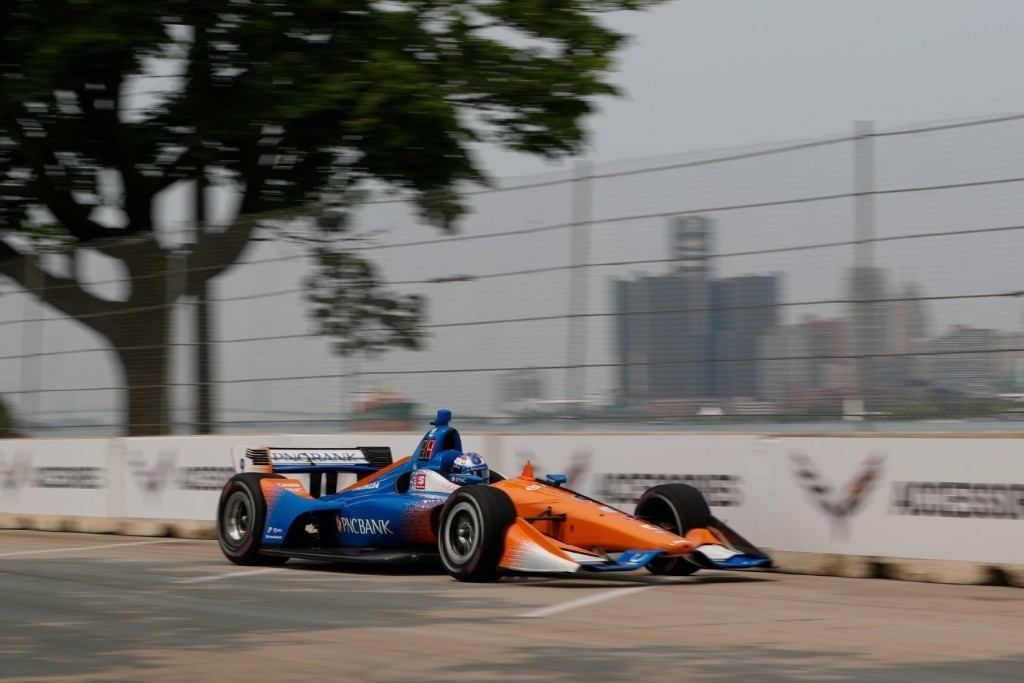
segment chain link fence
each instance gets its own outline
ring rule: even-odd
[[[374,264],[382,286],[398,295],[421,295],[425,308],[421,349],[337,355],[335,339],[320,332],[305,293],[318,272],[309,235],[261,227],[235,262],[237,244],[198,234],[180,218],[157,232],[158,249],[130,240],[96,249],[56,250],[26,261],[18,282],[0,277],[0,392],[14,430],[27,435],[58,435],[257,430],[337,431],[358,428],[418,428],[437,406],[451,407],[464,425],[482,429],[823,429],[860,427],[928,429],[1017,429],[1024,409],[1024,283],[1019,262],[1024,251],[1024,115],[881,131],[859,123],[849,135],[815,141],[597,165],[579,163],[572,171],[512,180],[467,193],[470,209],[457,234],[446,235],[427,225],[401,197],[373,196],[353,210],[345,250]],[[204,239],[226,258],[203,260],[191,245]]]

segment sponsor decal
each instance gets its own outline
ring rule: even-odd
[[[205,466],[203,467],[186,467],[178,468],[177,477],[178,488],[184,490],[220,490],[235,473],[231,467],[219,467]]]
[[[836,494],[832,485],[825,480],[810,458],[806,454],[792,453],[790,457],[795,477],[817,508],[826,514],[832,524],[833,537],[849,537],[849,520],[865,503],[881,476],[885,456],[878,454],[872,455],[866,458],[859,472],[846,484],[841,493]]]
[[[347,533],[359,535],[376,535],[380,536],[393,534],[390,524],[391,520],[338,517],[338,518],[339,522],[340,520],[342,533]]]
[[[432,456],[435,444],[434,436],[436,430],[432,429],[426,436],[420,448],[418,455],[418,460],[429,460]]]
[[[683,483],[693,486],[701,491],[710,506],[717,507],[736,507],[743,504],[742,478],[738,475],[726,474],[677,474],[655,473],[608,473],[598,475],[599,484],[597,498],[612,504],[635,504],[646,490],[656,485],[670,483]]]
[[[177,453],[173,451],[161,451],[152,464],[139,452],[129,459],[129,465],[134,478],[141,489],[146,493],[159,494],[171,487],[181,490],[203,491],[210,490],[220,490],[235,471],[232,467],[202,466],[178,467],[177,462]]]
[[[31,457],[27,454],[20,454],[13,457],[10,461],[6,461],[0,464],[0,488],[10,491],[16,491],[26,486],[30,483],[32,474]]]
[[[901,515],[986,519],[1002,519],[1019,520],[1024,519],[1024,484],[1008,484],[968,482],[901,481],[893,483],[890,514]]]
[[[176,467],[176,453],[172,451],[162,451],[157,455],[155,463],[149,465],[143,457],[130,458],[129,463],[135,478],[142,490],[148,493],[159,493],[169,486]]]
[[[352,490],[371,490],[380,488],[381,482],[379,481],[374,481],[362,486],[357,486]]]
[[[427,481],[427,477],[426,473],[422,472],[416,472],[413,479],[414,484],[414,488],[418,490],[422,490],[426,489]]]
[[[270,450],[270,461],[272,465],[302,465],[369,464],[361,451],[353,449],[329,449],[275,448]]]
[[[105,467],[38,467],[33,469],[32,486],[36,488],[98,489],[106,487]]]
[[[105,467],[79,466],[47,466],[33,467],[30,454],[19,454],[9,461],[0,464],[0,488],[9,491],[16,491],[23,488],[93,489],[107,488]]]

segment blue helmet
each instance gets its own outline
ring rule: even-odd
[[[459,455],[452,463],[449,478],[454,483],[462,485],[468,484],[490,483],[489,469],[483,458],[477,453],[468,452]]]

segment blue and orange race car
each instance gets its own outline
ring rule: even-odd
[[[463,453],[459,432],[451,425],[451,412],[442,408],[412,455],[394,462],[388,447],[328,448],[249,448],[241,472],[226,483],[219,501],[217,517],[219,545],[228,559],[239,564],[281,564],[291,557],[326,561],[385,563],[439,561],[451,576],[462,581],[491,581],[509,573],[557,573],[627,571],[645,567],[654,574],[685,575],[702,568],[745,569],[771,566],[770,558],[713,515],[699,490],[683,484],[657,485],[643,493],[632,515],[564,487],[565,476],[553,474],[538,480],[529,463],[518,476],[507,478],[489,469],[478,455]],[[338,491],[338,473],[355,473],[358,481]],[[309,474],[309,486],[288,475]]]

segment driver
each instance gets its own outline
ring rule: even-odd
[[[467,452],[458,455],[452,463],[448,478],[454,483],[459,485],[476,484],[486,484],[490,482],[489,468],[484,460],[478,453]]]

